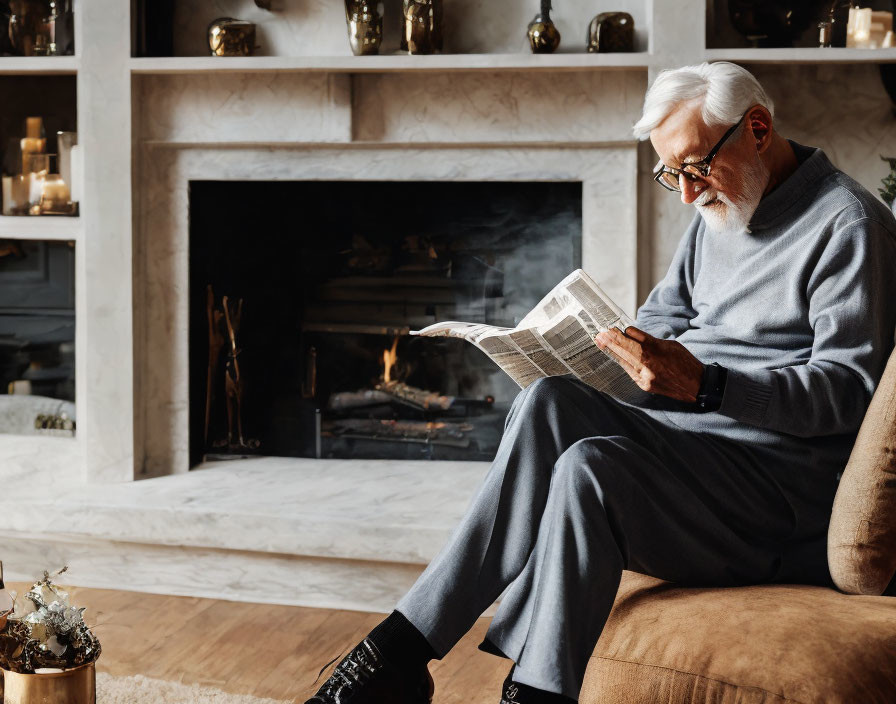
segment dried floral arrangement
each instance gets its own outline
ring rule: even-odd
[[[29,591],[20,599],[13,594],[13,608],[0,632],[0,667],[10,671],[29,674],[40,668],[71,668],[95,661],[101,653],[100,642],[83,621],[83,613],[85,609],[72,606],[69,601],[69,595],[54,584],[52,580],[66,571],[66,566],[52,575],[45,571],[42,579],[34,583]]]

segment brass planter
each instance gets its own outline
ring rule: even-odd
[[[96,689],[95,682],[96,676],[94,663],[87,664],[60,672],[25,674],[8,671],[3,671],[4,682],[3,697],[3,704],[96,704]]]

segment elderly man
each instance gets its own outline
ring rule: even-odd
[[[499,595],[504,594],[481,649],[513,660],[500,702],[575,702],[587,664],[610,611],[624,568],[689,585],[733,585],[779,581],[831,584],[826,561],[826,532],[836,485],[891,347],[896,323],[896,222],[882,203],[831,164],[823,152],[785,139],[773,129],[773,103],[751,73],[723,61],[663,72],[646,95],[643,117],[633,128],[639,138],[649,137],[660,159],[654,175],[658,184],[697,209],[666,275],[637,313],[637,327],[597,335],[596,344],[614,354],[651,400],[639,406],[619,402],[570,377],[543,378],[521,392],[511,407],[497,456],[454,535],[391,614],[338,664],[311,703],[428,702],[433,691],[427,661],[444,656]]]

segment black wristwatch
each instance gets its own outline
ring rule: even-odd
[[[697,408],[702,412],[709,412],[718,410],[722,403],[728,370],[717,363],[712,363],[704,366],[704,371],[700,387],[697,394],[696,401]]]

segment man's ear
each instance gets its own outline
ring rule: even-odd
[[[772,119],[771,115],[767,109],[761,105],[757,105],[749,110],[746,120],[750,128],[756,147],[758,153],[762,153],[771,145],[772,131]]]

